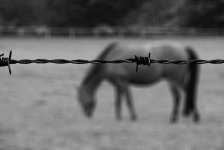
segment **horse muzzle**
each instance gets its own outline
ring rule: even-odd
[[[85,110],[84,113],[86,117],[90,119],[90,117],[91,119],[93,115],[91,114],[93,114],[91,110]]]

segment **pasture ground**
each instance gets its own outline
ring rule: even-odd
[[[192,123],[192,120],[181,117],[178,123],[173,125],[169,123],[170,112],[172,107],[172,99],[168,88],[165,82],[161,82],[151,87],[132,87],[135,105],[139,118],[137,122],[131,122],[125,105],[123,111],[123,121],[117,122],[114,115],[114,92],[112,87],[106,82],[104,82],[97,93],[98,103],[93,119],[89,120],[83,115],[76,99],[76,89],[90,65],[63,65],[47,64],[43,65],[31,64],[29,65],[12,65],[12,76],[9,75],[6,67],[0,69],[0,135],[0,150],[150,150],[181,150],[220,150],[224,149],[224,65],[213,65],[207,64],[201,66],[201,72],[198,99],[198,105],[202,121],[198,124]],[[41,58],[54,59],[58,58],[71,59],[94,59],[107,44],[113,41],[121,41],[129,43],[138,42],[148,42],[158,40],[168,40],[166,39],[76,39],[54,38],[50,39],[46,38],[0,38],[0,50],[8,55],[9,50],[13,50],[13,59],[30,59]],[[224,59],[224,38],[220,37],[202,37],[198,38],[169,38],[170,41],[174,41],[193,46],[198,52],[202,59]]]

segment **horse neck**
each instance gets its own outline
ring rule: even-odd
[[[102,81],[102,76],[100,72],[98,72],[94,74],[95,75],[90,78],[92,79],[90,79],[86,82],[83,83],[82,86],[89,94],[94,96],[97,89]]]
[[[93,65],[90,69],[82,84],[83,87],[86,88],[87,92],[89,92],[91,94],[95,94],[95,92],[100,83],[101,83],[103,76],[104,73],[102,65],[98,65],[100,64],[96,65]],[[104,49],[104,51],[96,58],[100,60],[104,60],[104,59],[107,55],[107,54],[111,52],[117,44],[116,42],[114,43],[112,43]]]

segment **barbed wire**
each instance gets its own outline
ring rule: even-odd
[[[15,60],[11,59],[12,55],[12,51],[10,51],[9,56],[10,57],[4,57],[3,58],[4,54],[0,54],[0,67],[3,67],[8,66],[9,71],[10,75],[12,71],[11,70],[10,64],[33,64],[31,63],[40,64],[45,64],[49,63],[58,64],[108,64],[108,63],[112,64],[131,63],[135,63],[136,65],[136,73],[138,70],[138,66],[141,65],[148,65],[150,68],[150,64],[154,63],[165,64],[174,64],[181,65],[193,63],[194,64],[223,64],[224,62],[224,60],[223,59],[203,60],[196,59],[188,60],[170,60],[166,59],[162,60],[158,60],[150,59],[150,54],[149,52],[148,57],[136,56],[134,58],[130,58],[117,60],[93,60],[77,59],[73,60],[59,59],[54,59],[50,60],[46,59],[36,59],[32,60],[28,59]]]

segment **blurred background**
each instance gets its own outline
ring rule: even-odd
[[[67,36],[90,35],[108,35],[112,36],[116,35],[125,36],[147,36],[155,34],[218,34],[224,34],[222,27],[224,26],[224,0],[167,0],[115,0],[111,1],[99,0],[21,0],[0,0],[0,35],[42,35],[46,36],[56,35]]]
[[[130,121],[126,105],[123,105],[123,121],[117,122],[115,118],[114,107],[115,94],[114,89],[108,82],[103,82],[96,94],[97,106],[92,120],[86,118],[82,112],[77,99],[77,88],[90,68],[91,64],[81,65],[32,64],[26,65],[12,65],[12,75],[10,76],[6,67],[0,69],[0,150],[182,150],[224,150],[224,71],[223,64],[211,64],[201,65],[200,78],[198,93],[198,108],[201,115],[201,122],[197,124],[193,123],[191,119],[180,116],[178,124],[170,124],[169,119],[173,103],[172,96],[166,82],[162,81],[150,87],[131,87],[135,107],[139,119],[135,122]],[[193,47],[201,59],[209,60],[214,59],[224,59],[224,27],[224,0],[0,0],[0,54],[4,52],[6,57],[11,49],[13,51],[12,58],[17,60],[24,59],[85,59],[90,60],[95,59],[108,44],[115,41],[119,41],[128,44],[144,44],[156,42],[174,42]],[[139,66],[139,69],[148,69],[148,66]]]

